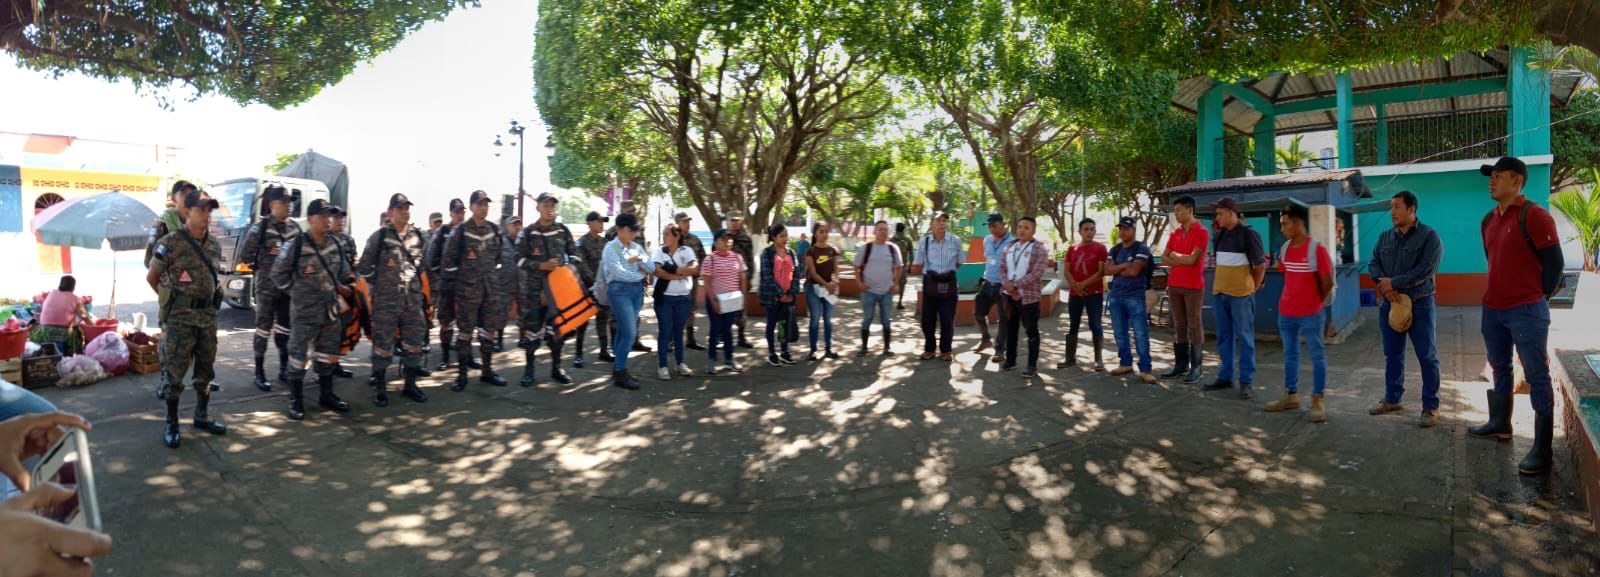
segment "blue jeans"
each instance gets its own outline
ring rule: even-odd
[[[1131,328],[1138,355],[1138,372],[1147,373],[1153,370],[1149,344],[1148,329],[1149,325],[1145,299],[1142,294],[1137,296],[1108,296],[1108,302],[1112,319],[1113,334],[1118,350],[1119,366],[1128,367],[1133,366],[1133,351],[1130,347],[1128,332]]]
[[[833,329],[832,322],[833,305],[823,298],[818,297],[811,286],[807,286],[805,291],[809,318],[809,341],[811,350],[816,351],[818,342],[818,327],[819,321],[823,326],[825,331],[823,341],[825,350],[831,351]]]
[[[1291,393],[1296,393],[1299,379],[1300,353],[1300,338],[1304,338],[1306,348],[1312,360],[1314,383],[1313,395],[1322,395],[1325,389],[1327,374],[1327,367],[1324,344],[1324,328],[1325,322],[1322,311],[1303,317],[1279,317],[1279,327],[1285,355],[1285,389]]]
[[[1510,395],[1514,389],[1512,352],[1514,348],[1523,366],[1525,379],[1530,385],[1530,400],[1536,415],[1545,416],[1553,415],[1553,394],[1547,356],[1547,342],[1550,319],[1547,301],[1542,301],[1506,310],[1494,310],[1484,306],[1482,316],[1482,330],[1489,362],[1492,368],[1495,394]]]
[[[0,422],[23,415],[54,412],[58,409],[51,403],[34,393],[4,380],[0,380]],[[20,491],[6,477],[0,474],[0,502]],[[26,468],[31,468],[36,458],[22,464]]]
[[[669,367],[668,356],[669,349],[673,349],[676,364],[684,364],[684,337],[690,311],[692,310],[692,297],[688,295],[675,296],[665,294],[654,302],[658,323],[658,367]]]
[[[634,345],[637,334],[637,326],[643,302],[643,285],[639,282],[610,281],[607,288],[613,314],[616,321],[616,337],[613,343],[614,367],[614,372],[625,372],[628,368],[628,355]]]
[[[874,319],[875,314],[881,317],[881,325],[886,335],[889,331],[892,319],[891,314],[891,309],[893,302],[893,295],[888,293],[880,294],[864,291],[859,295],[864,311],[861,332],[869,332]]]
[[[1406,337],[1409,336],[1420,366],[1423,386],[1422,391],[1423,409],[1434,410],[1440,406],[1439,393],[1441,381],[1440,367],[1436,346],[1436,319],[1437,313],[1433,296],[1412,300],[1412,326],[1404,333],[1396,333],[1387,322],[1391,307],[1387,299],[1379,299],[1379,325],[1386,362],[1384,401],[1397,404],[1401,401],[1404,391]]]
[[[1255,296],[1239,297],[1219,293],[1213,296],[1214,302],[1213,312],[1216,322],[1217,346],[1220,362],[1217,380],[1232,381],[1234,374],[1234,347],[1236,338],[1239,345],[1238,363],[1239,383],[1251,385],[1256,367],[1254,333]]]

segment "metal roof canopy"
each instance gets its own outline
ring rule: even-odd
[[[1352,92],[1359,98],[1352,110],[1352,120],[1357,123],[1376,121],[1373,105],[1359,101],[1362,94],[1383,91],[1389,106],[1387,112],[1390,121],[1412,116],[1436,115],[1507,106],[1504,88],[1458,96],[1434,96],[1428,87],[1449,83],[1479,83],[1481,90],[1505,85],[1511,60],[1510,50],[1502,48],[1480,53],[1464,53],[1412,62],[1380,64],[1361,70],[1351,70]],[[1318,102],[1336,97],[1336,75],[1333,71],[1289,74],[1283,73],[1236,82],[1223,100],[1223,126],[1237,134],[1251,134],[1264,115],[1245,100],[1269,102],[1277,111],[1274,133],[1287,134],[1328,129],[1335,121],[1334,106],[1319,107]],[[1172,100],[1172,105],[1196,115],[1199,100],[1215,83],[1208,75],[1180,80]],[[1573,95],[1582,79],[1576,76],[1552,74],[1550,90],[1552,104],[1563,107]]]
[[[1156,193],[1168,199],[1161,208],[1170,208],[1171,199],[1186,195],[1195,199],[1197,215],[1209,216],[1216,211],[1211,205],[1225,197],[1231,197],[1238,203],[1241,215],[1266,214],[1280,211],[1288,204],[1350,206],[1371,195],[1359,170],[1335,170],[1321,172],[1280,174],[1189,183],[1161,190]]]

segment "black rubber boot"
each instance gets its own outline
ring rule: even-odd
[[[1488,391],[1489,419],[1487,423],[1469,428],[1467,432],[1471,436],[1479,438],[1493,438],[1505,440],[1511,439],[1513,434],[1511,423],[1513,405],[1511,394],[1498,395],[1494,390]]]
[[[1174,343],[1174,363],[1171,370],[1157,375],[1160,379],[1166,380],[1178,378],[1185,375],[1189,370],[1188,366],[1190,361],[1189,350],[1189,345],[1186,343]]]
[[[493,352],[486,346],[481,353],[482,360],[481,363],[481,371],[479,382],[499,387],[503,387],[508,385],[508,381],[493,371],[492,364],[492,358]]]
[[[561,355],[563,344],[560,340],[551,341],[550,348],[551,369],[550,378],[558,384],[569,385],[574,381],[561,369]],[[533,363],[529,362],[529,370],[531,373]]]
[[[892,337],[891,339],[890,329],[885,328],[883,331],[883,349],[882,356],[893,356],[892,345]]]
[[[287,412],[288,419],[299,421],[303,419],[305,414],[303,399],[304,398],[303,391],[304,386],[303,379],[295,379],[290,381],[290,405]]]
[[[1065,356],[1062,362],[1057,363],[1056,368],[1061,369],[1072,367],[1076,365],[1076,353],[1078,342],[1074,335],[1069,335],[1065,347]]]
[[[1199,382],[1204,378],[1203,361],[1203,349],[1201,345],[1191,344],[1189,347],[1190,364],[1189,371],[1183,379],[1183,383],[1188,384],[1194,384]]]
[[[355,376],[353,372],[343,368],[341,364],[336,363],[334,366],[333,376],[344,379],[352,378]]]
[[[530,343],[524,347],[525,359],[525,363],[524,374],[518,383],[523,387],[530,387],[534,385],[536,381],[535,373],[536,361],[536,343]]]
[[[1536,415],[1534,443],[1527,454],[1518,467],[1519,472],[1526,475],[1537,475],[1547,473],[1553,467],[1552,441],[1553,429],[1553,415]]]
[[[418,403],[423,403],[427,402],[427,397],[417,386],[416,382],[419,375],[418,370],[408,368],[403,370],[404,382],[403,395]]]
[[[265,358],[265,354],[259,354],[255,356],[255,366],[254,383],[257,388],[262,391],[271,391],[271,382],[267,379],[264,367]]]
[[[686,329],[686,334],[685,338],[686,342],[686,347],[690,350],[703,351],[707,348],[696,340],[695,329],[692,318]]]
[[[319,375],[319,406],[337,413],[346,413],[350,410],[350,406],[336,395],[333,390],[334,386],[333,375],[330,374],[326,375]]]
[[[166,399],[167,412],[163,440],[163,444],[169,448],[178,448],[181,444],[181,438],[178,425],[178,411],[179,399],[175,396]]]
[[[385,407],[389,406],[389,399],[387,393],[387,369],[376,370],[372,376],[374,390],[374,405],[378,407]]]
[[[209,395],[208,387],[197,388],[198,396],[196,405],[194,409],[192,424],[195,428],[216,435],[226,435],[227,431],[226,426],[220,421],[210,419],[208,415]]]
[[[1094,349],[1094,369],[1097,371],[1105,371],[1103,360],[1103,335],[1092,335],[1092,342]]]
[[[861,345],[857,353],[857,356],[867,356],[869,349],[870,331],[864,330],[860,332],[860,339]]]

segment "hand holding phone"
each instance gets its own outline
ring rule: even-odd
[[[32,472],[32,477],[45,483],[75,488],[72,493],[61,499],[50,502],[48,507],[38,511],[41,516],[67,526],[100,531],[101,525],[89,448],[86,435],[80,428],[64,436],[48,450]]]
[[[13,570],[22,575],[88,574],[92,569],[86,559],[108,555],[112,546],[112,539],[101,532],[66,526],[35,512],[41,509],[48,510],[77,497],[74,491],[52,484],[41,484],[29,492],[0,504],[0,558],[6,559],[8,573]]]
[[[91,425],[80,416],[63,412],[53,412],[22,415],[0,422],[0,473],[6,476],[19,488],[26,492],[31,486],[32,474],[21,464],[23,460],[42,455],[66,436],[68,426],[85,431],[93,429]]]

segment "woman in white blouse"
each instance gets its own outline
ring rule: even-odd
[[[669,224],[664,228],[661,248],[652,251],[651,261],[655,266],[654,274],[656,279],[653,291],[654,307],[658,323],[658,366],[657,375],[660,380],[670,380],[672,372],[668,357],[669,349],[673,352],[677,373],[685,378],[694,374],[684,361],[685,330],[693,305],[692,298],[693,278],[699,274],[699,264],[693,250],[681,243],[685,232],[675,224]]]

